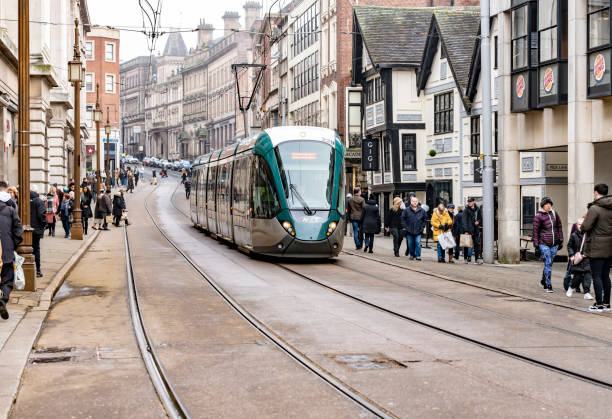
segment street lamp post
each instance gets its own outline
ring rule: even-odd
[[[96,137],[97,145],[96,143],[97,153],[97,174],[96,172],[97,180],[97,199],[99,199],[101,190],[101,169],[103,158],[103,152],[101,139],[100,134],[100,124],[102,116],[102,112],[100,108],[99,97],[99,82],[96,85],[96,91],[97,95],[96,100],[96,105],[94,111],[94,120],[96,124]]]
[[[81,152],[80,129],[80,90],[82,81],[84,78],[84,73],[79,50],[79,21],[75,18],[75,34],[74,55],[73,60],[69,61],[68,65],[69,75],[69,81],[74,85],[74,162],[73,179],[75,186],[73,217],[73,222],[71,226],[71,238],[74,240],[83,240],[83,233],[80,204],[80,166]]]
[[[106,141],[107,144],[106,149],[106,163],[105,167],[106,175],[106,188],[109,189],[111,188],[111,183],[110,162],[110,137],[111,129],[109,119],[109,107],[107,107],[107,118],[105,127]]]

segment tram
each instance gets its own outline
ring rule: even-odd
[[[335,131],[323,128],[302,126],[287,126],[270,128],[225,148],[211,152],[196,159],[192,167],[192,191],[190,199],[190,214],[193,225],[217,238],[234,244],[244,252],[273,256],[303,258],[327,258],[337,256],[342,249],[344,236],[345,191],[344,146]]]

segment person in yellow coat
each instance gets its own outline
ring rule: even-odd
[[[433,234],[434,240],[437,244],[437,248],[438,260],[439,263],[445,263],[445,249],[442,248],[438,241],[440,234],[450,231],[453,223],[453,221],[450,216],[443,203],[438,205],[437,209],[433,213],[431,219],[431,224],[433,228]],[[448,263],[454,263],[451,258]]]

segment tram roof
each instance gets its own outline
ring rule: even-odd
[[[269,128],[264,131],[269,137],[274,148],[280,143],[286,141],[301,140],[299,139],[317,140],[322,141],[334,146],[337,135],[335,131],[327,128],[308,126],[283,126]]]

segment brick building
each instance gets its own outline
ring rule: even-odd
[[[90,134],[89,139],[85,142],[86,150],[85,168],[89,171],[97,170],[99,163],[103,169],[106,156],[106,141],[104,128],[107,117],[107,109],[111,128],[110,149],[111,168],[117,167],[117,160],[119,143],[120,89],[120,71],[119,58],[120,32],[117,30],[99,27],[92,27],[85,40],[86,75],[84,88],[86,92],[86,112],[84,116],[84,120]],[[100,106],[103,112],[103,121],[101,125],[100,140],[103,144],[98,144],[93,117],[93,113],[96,103],[96,86],[99,86]],[[103,151],[102,155],[98,154],[99,149]]]

